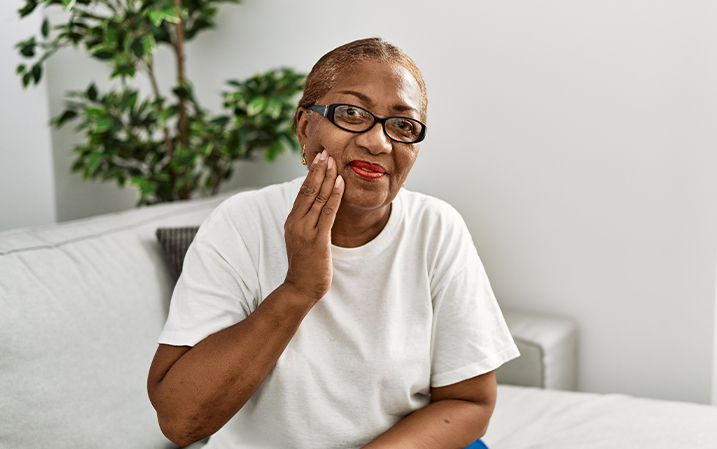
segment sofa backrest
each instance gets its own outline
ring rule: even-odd
[[[160,227],[199,225],[228,194],[221,197],[148,207],[56,225],[0,233],[0,448],[155,448],[174,447],[162,435],[146,392],[146,377],[168,309],[172,283],[155,238],[155,230]]]

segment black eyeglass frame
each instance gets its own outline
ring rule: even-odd
[[[308,109],[318,112],[324,116],[333,124],[337,127],[345,131],[358,134],[367,132],[373,128],[377,123],[381,123],[385,135],[391,140],[399,143],[410,144],[419,143],[425,139],[427,130],[427,125],[419,120],[410,117],[400,116],[393,116],[382,118],[380,118],[365,108],[345,103],[334,103],[336,104],[324,105],[314,105],[309,107]],[[334,111],[339,106],[348,106],[366,111],[368,113],[374,118],[374,122],[364,131],[357,131],[345,128],[336,123],[334,117]],[[398,140],[390,136],[386,130],[385,124],[387,120],[396,119],[396,118],[414,121],[420,123],[422,126],[421,132],[415,141],[408,142]]]

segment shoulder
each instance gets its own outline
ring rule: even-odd
[[[223,235],[227,232],[235,232],[241,235],[248,231],[254,233],[263,229],[269,230],[278,227],[283,229],[283,225],[304,178],[298,178],[288,182],[272,185],[259,189],[240,192],[223,201],[210,215],[201,226],[197,235],[198,239],[202,240]]]
[[[472,237],[465,222],[459,212],[447,202],[429,195],[404,190],[401,195],[404,224],[413,246],[423,253],[431,280],[432,289],[436,288],[462,270],[469,266],[475,266],[480,263]]]
[[[400,196],[402,203],[403,214],[407,223],[423,232],[428,232],[432,233],[446,231],[452,232],[461,229],[467,229],[464,220],[458,211],[451,205],[447,202],[438,198],[425,194],[402,189]]]

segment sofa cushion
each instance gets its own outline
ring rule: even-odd
[[[197,226],[191,227],[167,228],[159,228],[156,232],[156,236],[162,250],[164,258],[175,285],[182,271],[183,263],[186,253],[194,238],[198,230]]]
[[[167,314],[172,282],[155,239],[157,227],[198,226],[221,201],[221,197],[211,199],[154,206],[62,224],[0,233],[0,382],[2,386],[0,414],[0,447],[15,448],[71,447],[76,448],[155,448],[174,447],[160,432],[155,413],[146,394],[146,378]]]
[[[577,354],[578,340],[576,323],[569,318],[503,309],[503,313],[509,329],[521,353],[521,357],[511,360],[496,370],[498,383],[554,389],[563,389],[572,390],[576,388],[577,370]]]
[[[484,440],[490,449],[532,449],[539,448],[562,449],[600,449],[611,448],[666,449],[684,448],[695,449],[714,449],[717,445],[717,407],[707,405],[632,397],[619,394],[595,394],[500,385],[498,389],[498,401]]]

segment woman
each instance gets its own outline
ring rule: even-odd
[[[463,448],[484,434],[497,397],[494,369],[517,354],[467,230],[458,213],[444,202],[402,189],[426,132],[426,89],[418,68],[401,50],[379,39],[367,39],[346,44],[325,55],[311,70],[294,121],[309,172],[305,179],[237,195],[224,202],[204,223],[186,257],[184,269],[173,296],[169,317],[149,373],[148,390],[164,434],[183,446],[211,435],[209,448],[415,448]]]

